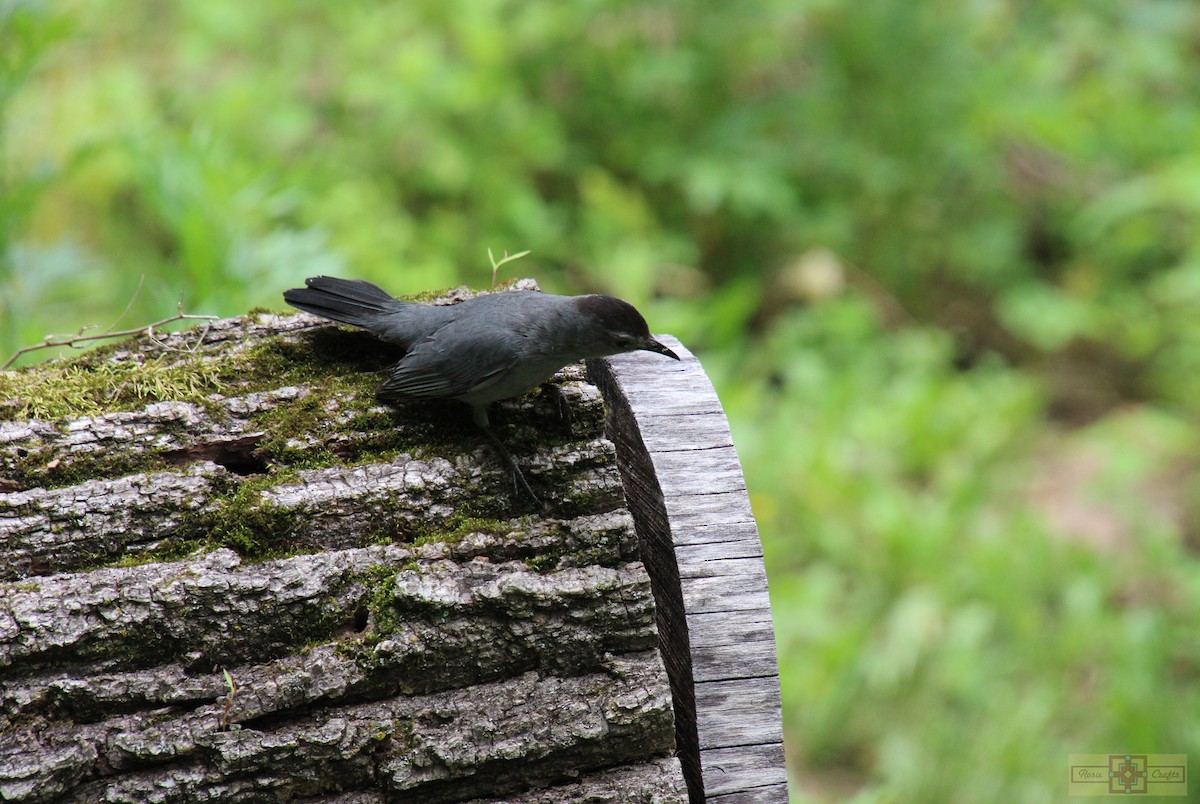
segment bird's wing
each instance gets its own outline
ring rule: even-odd
[[[519,356],[515,344],[504,339],[487,337],[471,328],[457,326],[453,323],[443,327],[415,345],[396,366],[377,392],[381,399],[450,399],[481,391],[504,378],[518,362]]]

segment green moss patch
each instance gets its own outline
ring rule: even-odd
[[[510,520],[459,513],[444,522],[436,525],[421,523],[415,530],[411,543],[416,546],[434,543],[455,544],[468,535],[476,533],[495,535],[505,535],[515,528]]]
[[[67,417],[91,416],[115,410],[132,410],[154,402],[180,401],[206,405],[208,396],[223,389],[219,372],[210,361],[191,358],[180,359],[177,354],[159,356],[142,362],[126,361],[111,362],[80,358],[74,361],[58,361],[0,374],[0,413],[8,418],[51,420]]]

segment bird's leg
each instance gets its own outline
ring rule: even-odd
[[[543,506],[541,501],[529,486],[517,461],[511,454],[490,426],[485,426],[483,430],[502,459],[508,465],[515,492],[520,486],[538,506]]]
[[[569,431],[574,421],[574,415],[566,396],[563,392],[560,386],[552,382],[548,382],[541,385],[541,391],[553,402],[559,418],[564,424]]]
[[[490,426],[487,414],[486,407],[477,407],[474,412],[474,421],[486,435],[498,453],[502,461],[508,465],[515,491],[519,488],[523,489],[538,506],[544,508],[544,505],[531,488],[524,477],[519,464]]]

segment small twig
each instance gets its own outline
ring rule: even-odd
[[[211,329],[212,323],[218,320],[219,316],[207,315],[187,314],[183,312],[182,302],[178,302],[176,315],[154,322],[144,327],[115,331],[110,329],[100,334],[84,335],[89,329],[95,329],[95,324],[82,327],[74,336],[62,335],[47,335],[42,343],[24,347],[15,352],[0,368],[0,370],[7,369],[23,354],[45,348],[62,347],[80,348],[79,344],[89,341],[130,336],[145,332],[151,340],[160,346],[166,346],[154,336],[154,328],[182,320],[201,320],[207,322],[195,344],[187,349],[194,352],[200,345]]]
[[[489,260],[492,266],[492,288],[496,286],[497,275],[500,268],[507,263],[521,258],[531,253],[529,249],[510,256],[505,250],[503,257],[497,262],[492,253],[489,247],[488,252]]]
[[[126,306],[116,320],[112,323],[108,329],[110,331],[114,328],[122,321],[132,308],[143,288],[145,280],[144,272],[140,277],[138,285]]]

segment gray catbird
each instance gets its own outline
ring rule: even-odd
[[[377,391],[383,401],[418,399],[452,399],[470,404],[475,423],[484,431],[513,472],[513,478],[536,500],[517,464],[491,428],[486,407],[492,402],[522,394],[548,381],[560,368],[583,359],[644,349],[679,360],[674,352],[651,337],[643,316],[628,302],[606,295],[559,296],[532,291],[508,291],[477,296],[457,304],[440,306],[400,301],[370,282],[321,276],[305,279],[306,287],[286,291],[283,298],[291,306],[345,324],[357,327],[407,351]]]

